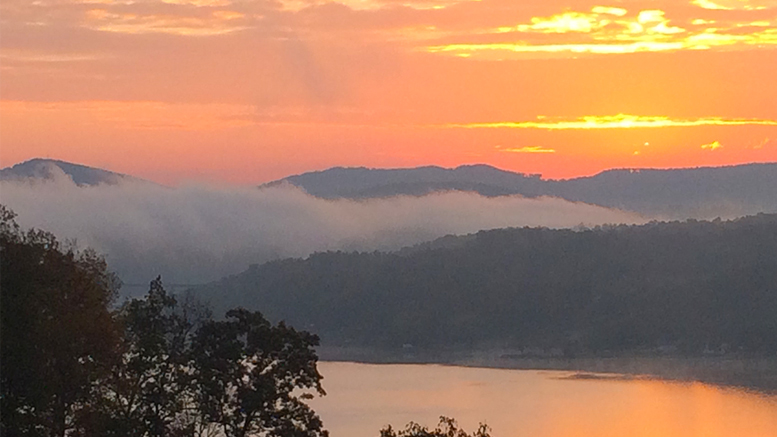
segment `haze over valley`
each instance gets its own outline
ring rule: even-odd
[[[521,197],[489,198],[466,192],[437,193],[422,197],[406,196],[368,200],[326,200],[311,196],[296,188],[287,186],[268,188],[198,185],[170,188],[127,179],[122,182],[80,186],[55,165],[51,178],[1,182],[3,201],[17,212],[22,225],[44,228],[105,253],[112,267],[118,271],[125,282],[142,284],[160,273],[170,283],[196,284],[210,281],[245,270],[248,265],[286,257],[304,257],[315,252],[334,250],[362,251],[395,250],[450,234],[466,234],[480,230],[516,226],[544,226],[563,228],[611,223],[641,223],[647,219],[636,214],[553,198],[526,199]]]
[[[777,212],[777,163],[714,169],[606,172],[596,177],[557,182],[499,170],[486,166],[471,166],[448,170],[435,167],[399,170],[337,169],[292,177],[259,187],[201,184],[167,187],[129,176],[60,161],[34,160],[0,171],[3,202],[15,210],[22,225],[42,228],[102,252],[126,284],[143,284],[156,274],[175,284],[200,284],[243,271],[249,266],[280,258],[303,257],[322,251],[392,251],[449,235],[469,234],[482,230],[512,227],[576,228],[610,224],[636,224],[666,218],[732,218],[760,212]],[[555,190],[584,193],[553,196]],[[691,201],[678,202],[683,195]]]

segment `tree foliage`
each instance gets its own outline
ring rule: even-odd
[[[220,424],[226,437],[242,437],[251,435],[298,436],[326,436],[321,420],[303,401],[311,397],[310,393],[294,393],[300,389],[312,389],[322,395],[321,377],[315,365],[317,359],[313,347],[319,344],[318,337],[306,332],[299,332],[281,322],[273,327],[260,313],[237,309],[228,312],[226,321],[209,321],[198,332],[193,345],[193,365],[199,385],[198,404],[206,421]]]
[[[486,425],[481,423],[476,431],[469,434],[458,426],[457,422],[451,418],[441,416],[438,424],[433,430],[414,422],[410,422],[404,429],[397,431],[390,425],[380,431],[380,437],[490,437],[490,428]]]
[[[190,435],[197,430],[198,422],[194,393],[196,389],[191,368],[191,341],[197,328],[211,315],[206,309],[190,301],[179,303],[175,296],[169,295],[163,287],[160,277],[151,282],[149,291],[144,299],[134,299],[124,304],[118,311],[116,316],[123,329],[120,362],[112,368],[110,376],[101,387],[101,431],[103,435],[163,436]]]
[[[1,403],[3,435],[60,436],[82,430],[89,411],[93,406],[95,383],[106,375],[115,359],[119,332],[109,308],[118,287],[118,280],[107,268],[105,261],[93,251],[78,251],[59,242],[52,234],[36,230],[22,232],[14,220],[16,214],[0,205],[0,313],[2,341]]]
[[[2,435],[53,436],[159,437],[164,436],[240,436],[327,437],[320,419],[305,402],[316,393],[323,395],[314,347],[318,345],[318,337],[280,323],[272,325],[260,313],[239,309],[230,312],[226,321],[213,321],[208,310],[188,297],[181,300],[165,291],[160,277],[151,282],[149,292],[143,299],[132,299],[115,309],[111,306],[119,284],[102,259],[92,251],[79,251],[63,246],[53,235],[40,231],[21,231],[11,211],[0,205],[0,259],[2,263],[2,390],[0,394]]]

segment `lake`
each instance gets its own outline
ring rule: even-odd
[[[398,429],[411,420],[429,426],[436,425],[440,414],[455,418],[467,432],[474,431],[480,421],[492,427],[492,437],[732,437],[777,437],[777,397],[695,383],[679,383],[640,379],[608,378],[574,378],[571,372],[489,369],[431,365],[385,365],[321,362],[319,366],[327,395],[310,403],[321,416],[332,437],[377,437],[381,428],[390,423]]]

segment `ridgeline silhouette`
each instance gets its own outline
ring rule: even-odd
[[[467,348],[494,347],[551,351],[568,356],[642,352],[777,354],[777,215],[764,214],[732,221],[656,222],[641,226],[614,226],[575,230],[528,228],[485,231],[462,237],[449,237],[394,253],[317,253],[306,259],[292,259],[270,262],[195,290],[198,295],[219,307],[261,308],[270,320],[282,320],[317,331],[325,345],[388,349],[411,345],[417,348]]]

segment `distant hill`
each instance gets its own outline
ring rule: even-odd
[[[482,231],[465,237],[450,237],[395,253],[318,253],[307,258],[273,261],[194,290],[202,299],[216,306],[217,312],[237,306],[261,310],[268,318],[317,332],[325,345],[385,349],[411,345],[423,349],[489,347],[588,355],[612,352],[679,353],[777,353],[777,215],[759,215],[731,221],[696,221],[652,223],[640,226],[612,226],[579,231],[528,228]]]
[[[108,185],[115,185],[125,182],[138,182],[152,185],[152,182],[131,176],[82,165],[57,160],[36,158],[0,170],[0,181],[47,180],[54,180],[64,177],[69,177],[76,185],[83,186]]]
[[[264,187],[286,184],[297,186],[314,196],[331,199],[338,198],[362,199],[403,195],[419,196],[439,191],[471,191],[486,196],[521,195],[527,197],[551,196],[603,206],[618,208],[643,214],[671,218],[697,218],[734,217],[766,212],[777,212],[777,163],[686,169],[621,169],[605,171],[594,176],[563,180],[546,180],[537,175],[529,175],[502,170],[486,165],[471,165],[450,169],[432,166],[407,169],[338,168],[292,176],[264,185]]]
[[[542,187],[547,183],[537,175],[526,175],[502,170],[486,165],[468,165],[450,169],[434,166],[403,169],[390,169],[348,168],[338,167],[327,170],[292,176],[264,185],[271,186],[288,183],[301,188],[313,196],[324,198],[352,198],[357,199],[403,195],[419,196],[438,191],[452,190],[477,192],[486,196],[497,196],[513,194],[523,194],[528,197],[543,195]]]

